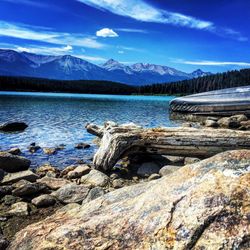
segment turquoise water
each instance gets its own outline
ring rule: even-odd
[[[134,122],[145,127],[170,126],[176,126],[179,124],[170,120],[168,110],[169,102],[174,97],[160,96],[124,96],[83,94],[36,93],[22,92],[0,92],[0,123],[10,121],[25,121],[29,126],[24,132],[11,134],[0,133],[0,146],[1,150],[6,150],[12,147],[18,147],[22,150],[23,154],[31,160],[34,167],[48,162],[57,166],[62,167],[75,163],[80,159],[86,161],[91,158],[96,148],[92,141],[94,137],[86,132],[84,125],[89,122],[101,124],[105,121],[111,120],[120,123]],[[41,150],[34,154],[29,153],[27,149],[32,141],[42,147],[54,147],[61,144],[66,144],[65,149],[52,156],[45,155]],[[74,149],[74,145],[81,142],[90,143],[92,148],[84,150],[78,150]]]

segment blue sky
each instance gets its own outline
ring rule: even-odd
[[[250,2],[246,0],[147,0],[45,0],[41,1],[35,0],[0,0],[0,47],[42,54],[69,54],[77,56],[96,64],[100,64],[111,58],[125,63],[146,62],[170,66],[188,72],[200,68],[205,71],[218,72],[243,68],[250,68]]]

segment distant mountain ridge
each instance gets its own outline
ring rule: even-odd
[[[138,63],[131,65],[126,65],[112,59],[101,65],[96,65],[74,56],[66,55],[59,56],[47,55],[40,55],[31,53],[0,49],[0,75],[35,77],[62,80],[103,80],[119,82],[137,86],[156,83],[165,83],[189,79],[207,75],[211,75],[211,73],[203,71],[199,69],[190,74],[166,66],[144,63]]]

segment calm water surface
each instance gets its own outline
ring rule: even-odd
[[[178,124],[170,120],[168,111],[169,101],[174,97],[158,96],[125,96],[103,95],[81,94],[30,93],[28,92],[23,93],[11,92],[0,92],[0,123],[8,121],[25,121],[29,126],[24,132],[10,134],[0,133],[0,150],[6,150],[12,147],[20,147],[24,155],[31,160],[34,167],[48,162],[57,166],[62,167],[75,163],[80,159],[87,160],[91,158],[96,148],[92,141],[94,137],[85,131],[84,125],[89,122],[93,122],[97,124],[103,124],[104,121],[111,120],[120,123],[134,122],[145,127],[168,126],[177,126]],[[31,142],[37,143],[40,147],[54,147],[61,144],[66,144],[65,149],[52,156],[45,155],[41,150],[34,154],[29,153],[27,149]],[[86,142],[92,145],[91,149],[81,150],[74,149],[74,145],[80,142]]]

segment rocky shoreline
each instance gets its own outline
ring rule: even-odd
[[[139,154],[125,155],[110,169],[103,171],[96,169],[96,164],[84,164],[70,165],[62,170],[49,164],[43,165],[34,170],[29,169],[31,162],[23,157],[19,156],[20,150],[16,148],[5,152],[0,152],[0,249],[77,249],[189,249],[193,248],[218,249],[228,249],[232,246],[241,247],[236,249],[246,249],[250,247],[249,232],[249,212],[246,207],[249,202],[250,160],[250,150],[239,150],[222,153],[207,159],[185,156]],[[214,131],[224,128],[230,132],[232,128],[244,132],[250,129],[250,120],[243,115],[217,119],[209,118],[203,123],[185,123],[183,127],[195,127],[201,130],[205,127]],[[91,133],[97,136],[102,137],[105,130],[92,126]],[[75,147],[83,149],[91,145],[81,143]],[[30,146],[31,153],[35,151],[39,146],[34,144]],[[44,153],[52,153],[53,149],[44,149]],[[250,141],[249,132],[244,139]],[[211,233],[216,228],[218,235]],[[138,127],[130,123],[127,127]],[[117,125],[109,121],[108,125]]]

